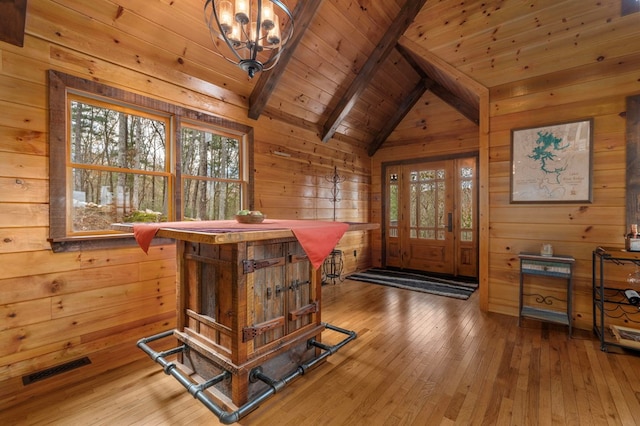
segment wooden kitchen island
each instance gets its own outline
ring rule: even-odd
[[[141,247],[146,251],[153,237],[174,238],[177,244],[177,329],[139,340],[138,346],[172,375],[191,393],[217,415],[223,423],[234,423],[290,382],[355,338],[356,333],[321,322],[321,264],[345,232],[375,229],[375,224],[310,221],[268,220],[261,224],[245,225],[230,221],[184,222],[149,224],[116,224],[113,229],[133,232]],[[151,348],[150,342],[174,336],[181,346],[165,352],[157,352]],[[344,339],[335,346],[323,345],[320,334],[326,329],[344,334]]]

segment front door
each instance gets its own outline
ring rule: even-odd
[[[388,165],[384,167],[386,183],[385,206],[385,266],[431,272],[457,276],[477,277],[477,202],[476,157],[467,157],[434,161]]]

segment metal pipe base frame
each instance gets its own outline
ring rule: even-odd
[[[147,343],[172,336],[174,330],[170,330],[148,337],[140,339],[137,344],[152,360],[162,366],[165,374],[173,376],[195,398],[216,415],[223,424],[232,424],[256,409],[263,402],[282,389],[296,378],[304,374],[319,363],[335,353],[345,345],[357,337],[356,332],[348,330],[326,323],[321,323],[328,329],[348,336],[335,345],[329,346],[321,343],[312,338],[307,341],[308,348],[315,347],[322,351],[319,355],[300,365],[293,371],[279,379],[273,379],[263,374],[261,366],[250,371],[250,381],[255,382],[260,381],[268,385],[265,390],[233,412],[226,411],[205,393],[208,388],[230,377],[231,373],[225,371],[203,383],[195,383],[179,369],[176,363],[166,360],[167,357],[184,352],[188,349],[186,344],[161,352],[154,351]]]

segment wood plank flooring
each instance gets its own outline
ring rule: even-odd
[[[323,321],[357,331],[359,337],[314,369],[298,379],[238,423],[244,425],[550,425],[640,425],[640,356],[630,353],[604,353],[590,331],[576,330],[573,340],[568,338],[566,327],[524,321],[520,328],[515,317],[479,312],[476,292],[469,301],[464,301],[346,280],[323,288]],[[218,425],[217,418],[183,389],[173,378],[164,374],[147,356],[138,361],[86,381],[0,412],[0,424],[12,425]],[[327,331],[322,338],[334,344],[344,336]]]

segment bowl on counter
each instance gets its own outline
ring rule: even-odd
[[[266,215],[262,214],[249,214],[245,215],[235,215],[235,218],[238,223],[251,224],[255,224],[262,223],[266,217]]]

